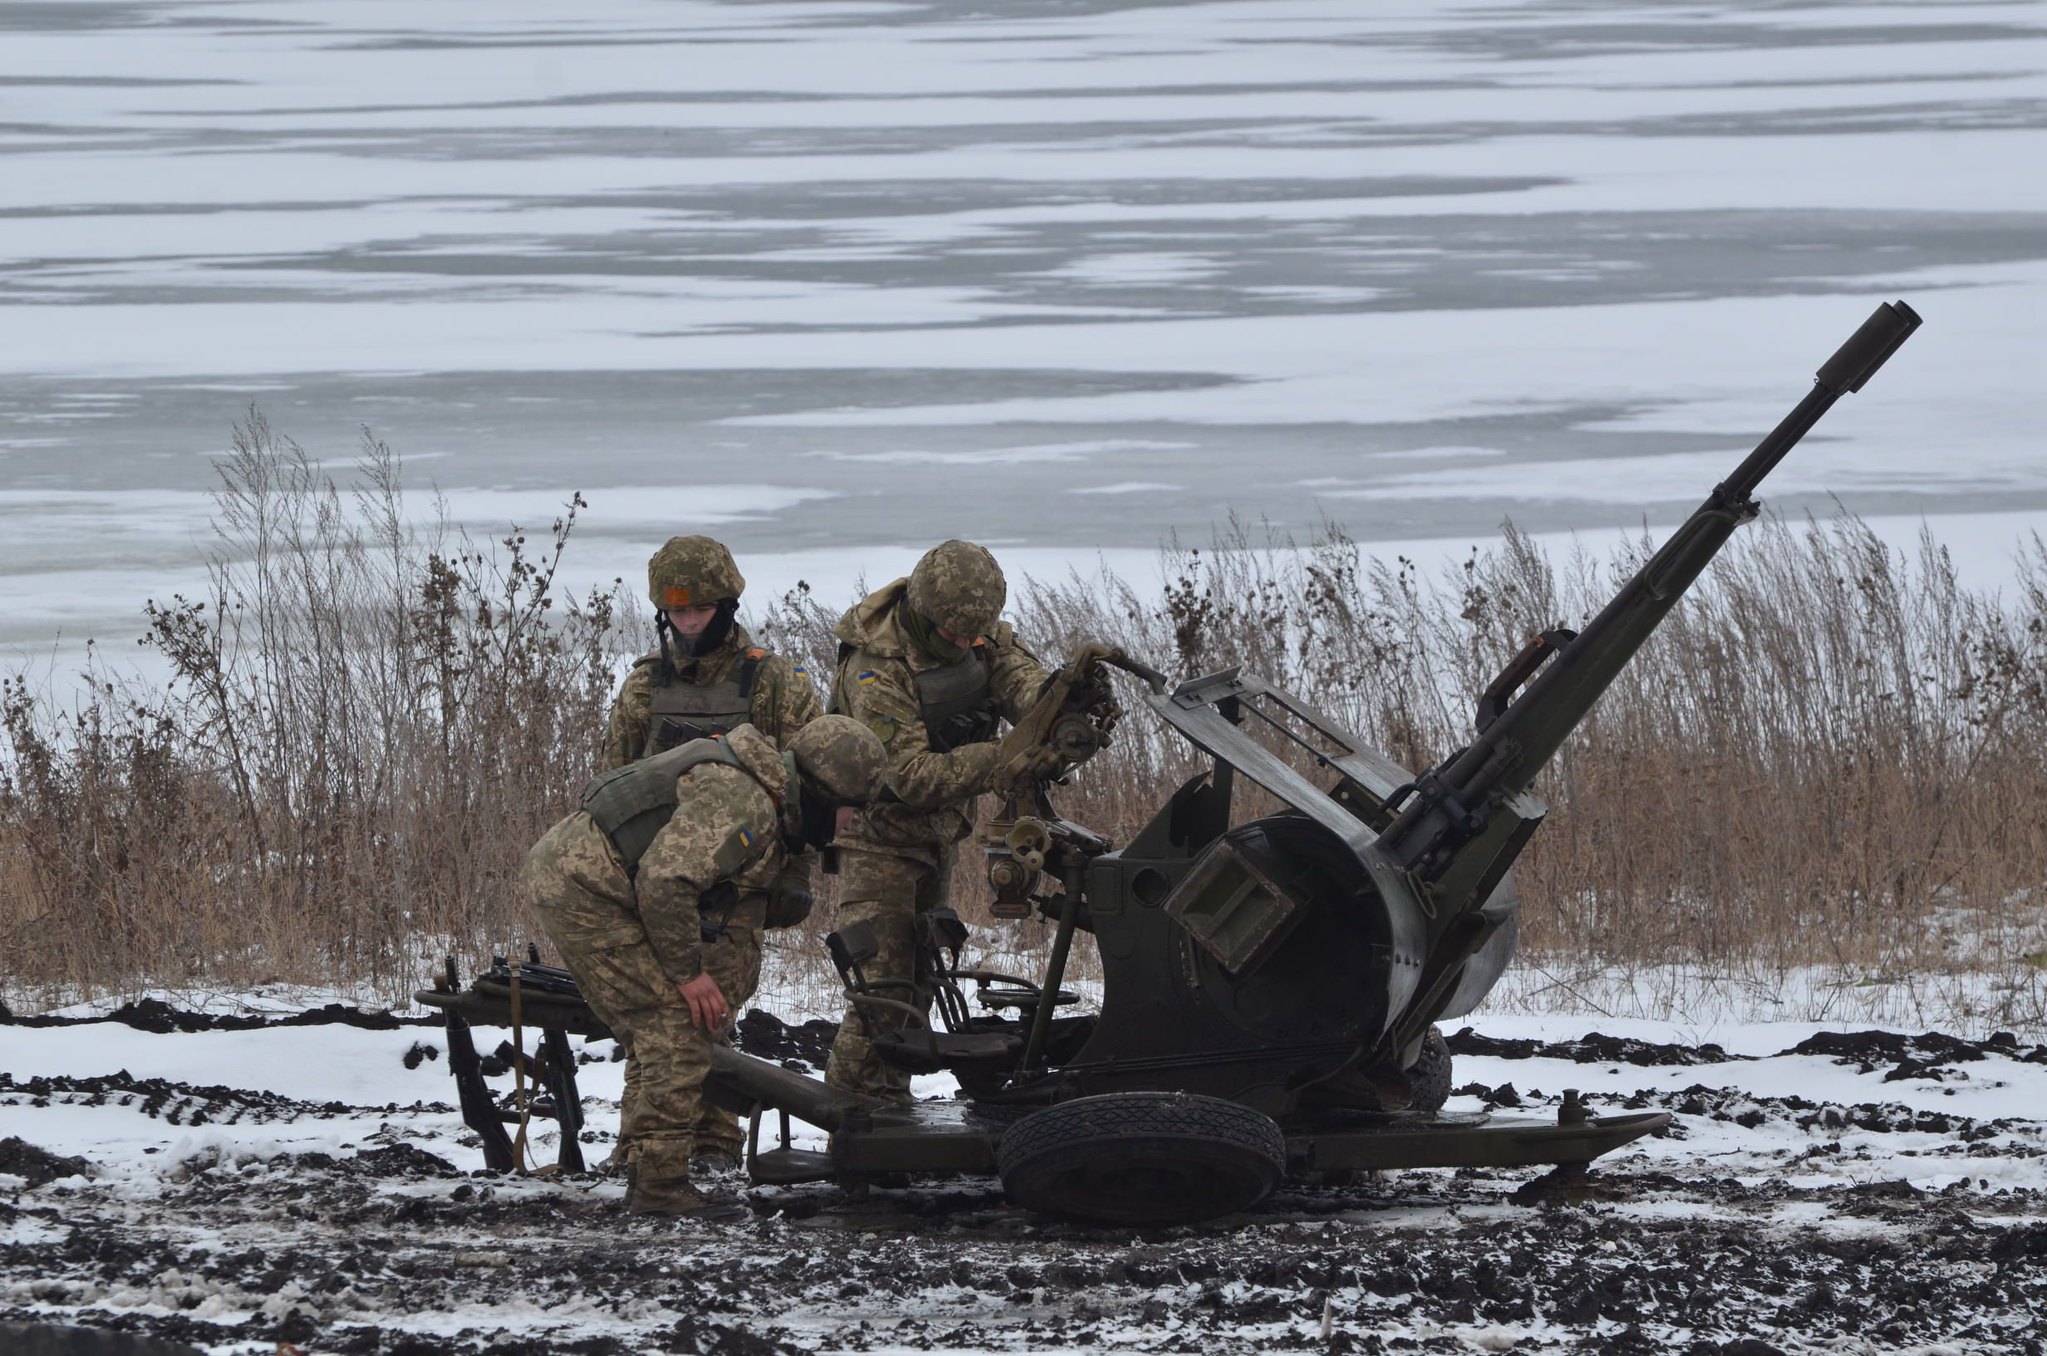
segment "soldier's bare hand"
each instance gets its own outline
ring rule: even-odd
[[[729,1005],[715,979],[708,973],[700,973],[693,978],[677,986],[690,1010],[693,1024],[709,1032],[722,1030],[730,1015]]]

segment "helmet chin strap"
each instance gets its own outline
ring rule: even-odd
[[[671,642],[673,630],[665,611],[657,610],[656,629],[661,658],[660,671],[666,677],[673,677],[676,672],[676,664]]]

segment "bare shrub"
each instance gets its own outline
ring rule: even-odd
[[[444,512],[411,526],[390,450],[366,436],[356,486],[344,492],[253,413],[224,464],[208,595],[149,602],[149,640],[172,666],[168,690],[138,693],[98,677],[68,707],[16,676],[0,692],[0,938],[10,993],[80,994],[152,983],[290,981],[362,984],[399,1000],[447,949],[474,960],[532,934],[508,887],[524,848],[568,806],[591,768],[619,669],[650,643],[639,605],[622,588],[564,600],[554,582],[581,500],[533,541],[516,528],[484,548],[451,531]],[[1538,785],[1553,811],[1519,867],[1527,964],[1562,990],[1617,973],[1640,991],[1678,970],[1716,972],[1764,991],[1806,967],[1930,995],[1947,977],[1990,970],[2004,976],[1989,1020],[2047,1024],[2038,958],[2047,952],[2047,547],[2034,538],[2003,597],[1966,590],[1932,538],[1901,554],[1845,513],[1827,522],[1766,519],[1741,534],[1640,654]],[[1205,545],[1166,544],[1158,591],[1106,572],[1018,583],[1011,601],[1020,634],[1050,663],[1083,639],[1109,639],[1178,677],[1241,664],[1318,706],[1415,771],[1468,740],[1473,698],[1531,633],[1591,617],[1652,551],[1644,539],[1602,561],[1579,549],[1554,557],[1517,531],[1436,572],[1369,557],[1333,523],[1305,541],[1233,521]],[[1066,815],[1126,843],[1203,760],[1141,711],[1054,799]],[[751,619],[757,636],[828,682],[838,647],[831,630],[860,581],[803,584]],[[986,959],[1019,970],[1038,963],[1051,928],[988,918],[979,852],[965,845],[955,892]],[[769,940],[779,970],[827,1007],[832,984],[816,941],[832,920],[830,877],[808,926]],[[1077,977],[1099,974],[1085,945],[1075,949]],[[1246,793],[1240,818],[1270,808]]]
[[[395,998],[417,981],[431,953],[447,947],[470,955],[530,930],[508,886],[528,844],[565,809],[592,767],[618,664],[644,640],[614,592],[561,600],[553,582],[581,500],[573,497],[540,543],[516,528],[484,548],[451,531],[443,510],[423,529],[409,524],[391,451],[366,434],[355,487],[345,492],[253,410],[221,466],[207,596],[148,600],[146,640],[170,665],[168,690],[137,696],[103,683],[79,709],[61,712],[16,677],[1,709],[10,748],[0,785],[0,839],[10,875],[23,883],[0,916],[11,959],[7,981],[61,993],[148,983],[290,981],[363,984]]]

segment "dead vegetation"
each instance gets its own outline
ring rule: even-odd
[[[507,887],[524,848],[567,807],[590,768],[621,662],[649,643],[643,611],[628,589],[565,599],[555,583],[576,506],[544,532],[472,544],[437,514],[416,524],[388,448],[367,440],[355,486],[343,490],[253,415],[223,465],[209,595],[147,602],[148,639],[174,675],[159,692],[96,678],[68,701],[14,676],[0,701],[0,940],[11,1001],[198,983],[354,983],[399,1000],[445,949],[475,960],[530,931]],[[1863,978],[1990,970],[2006,976],[2001,1021],[2038,1026],[2047,826],[2047,552],[2036,538],[1999,597],[1964,589],[1935,541],[1903,556],[1849,515],[1822,522],[1764,521],[1745,530],[1629,670],[1541,784],[1553,814],[1520,867],[1528,952],[1562,968],[1705,967],[1740,978],[1816,966]],[[1020,633],[1048,658],[1082,638],[1108,638],[1181,677],[1240,662],[1314,702],[1416,770],[1463,742],[1474,695],[1533,631],[1590,617],[1652,546],[1556,559],[1514,529],[1438,577],[1369,556],[1332,524],[1305,545],[1231,524],[1204,547],[1167,543],[1165,596],[1108,576],[1032,582],[1011,600]],[[1066,815],[1126,841],[1173,786],[1199,769],[1185,745],[1140,713],[1058,799]],[[851,597],[850,581],[826,581],[755,614],[758,634],[830,672],[830,624]],[[1028,954],[1043,940],[1035,924],[985,930],[997,951]],[[977,923],[982,891],[969,853],[958,898]],[[809,936],[787,936],[777,950],[818,956]]]

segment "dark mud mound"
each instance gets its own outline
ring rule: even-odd
[[[2031,1064],[2047,1064],[2047,1046],[2024,1047],[2011,1032],[1999,1032],[1983,1040],[1967,1040],[1932,1031],[1916,1035],[1871,1030],[1852,1033],[1817,1033],[1786,1053],[1824,1056],[1867,1073],[1888,1065],[1885,1081],[1920,1079],[1946,1082],[1955,1066],[1978,1062],[1995,1055]]]
[[[179,1009],[158,999],[148,998],[127,1003],[103,1017],[17,1016],[0,1003],[0,1024],[35,1028],[79,1026],[109,1021],[156,1034],[243,1031],[273,1027],[341,1025],[370,1030],[388,1030],[406,1026],[441,1024],[441,1017],[399,1017],[387,1012],[370,1012],[338,1003],[285,1015],[227,1015],[198,1013]]]
[[[306,1117],[329,1119],[366,1113],[429,1113],[454,1109],[446,1103],[385,1104],[380,1107],[363,1107],[338,1102],[314,1103],[264,1091],[185,1083],[159,1078],[139,1078],[124,1069],[109,1075],[82,1076],[39,1076],[19,1081],[0,1071],[0,1096],[25,1096],[41,1106],[58,1099],[70,1104],[135,1106],[146,1115],[176,1125],[237,1124],[245,1120],[255,1122],[290,1121]]]
[[[29,1187],[36,1188],[63,1177],[89,1177],[95,1173],[94,1166],[85,1158],[61,1156],[28,1143],[17,1137],[0,1140],[0,1173],[25,1178]]]
[[[1583,1064],[1599,1063],[1654,1067],[1718,1064],[1749,1057],[1731,1055],[1716,1043],[1691,1046],[1652,1043],[1630,1038],[1608,1036],[1595,1032],[1570,1042],[1544,1042],[1531,1039],[1504,1039],[1483,1036],[1467,1026],[1445,1039],[1453,1054],[1508,1059],[1552,1058]]]
[[[452,1178],[464,1175],[446,1160],[411,1143],[400,1142],[360,1153],[351,1158],[338,1160],[337,1171],[375,1178]]]

